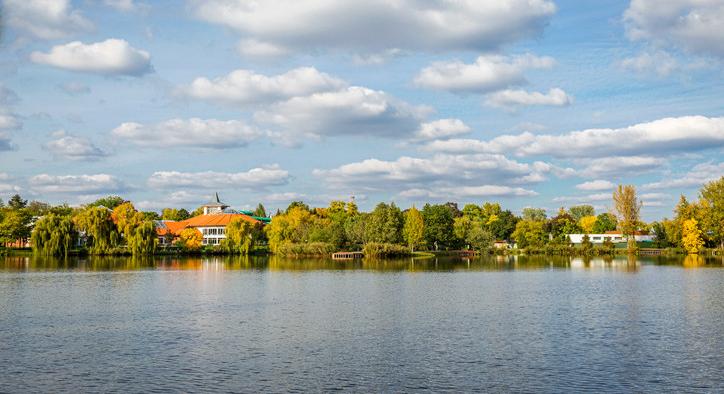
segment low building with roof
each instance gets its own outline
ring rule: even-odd
[[[626,237],[619,231],[608,231],[602,234],[588,234],[590,242],[594,244],[601,244],[607,241],[617,243],[626,242]],[[635,231],[634,237],[637,242],[653,242],[653,236],[645,232]],[[570,241],[574,244],[582,244],[585,234],[569,234]]]
[[[220,201],[219,197],[217,192],[214,200],[201,206],[203,214],[179,221],[167,220],[160,220],[156,221],[156,229],[159,241],[159,245],[169,245],[175,241],[186,228],[193,228],[199,231],[203,235],[202,245],[216,245],[220,244],[222,240],[226,238],[226,228],[231,221],[238,219],[245,220],[253,224],[267,224],[272,219],[265,217],[258,217],[248,214],[247,211],[237,211],[230,209],[228,205]]]

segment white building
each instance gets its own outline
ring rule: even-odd
[[[614,243],[628,242],[626,238],[621,232],[615,231],[610,231],[603,234],[588,234],[591,243],[596,244],[601,244],[608,240]],[[652,242],[654,236],[638,232],[633,236],[637,242]],[[572,244],[581,244],[586,234],[568,234]]]

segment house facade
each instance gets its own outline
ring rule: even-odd
[[[194,228],[202,234],[202,245],[219,245],[226,236],[226,228],[231,221],[240,219],[245,220],[253,224],[258,224],[268,222],[262,218],[258,218],[229,209],[229,206],[221,202],[217,193],[214,199],[216,200],[203,205],[203,214],[182,221],[164,220],[156,221],[156,227],[159,243],[162,246],[170,245],[179,237],[182,231],[188,228]]]
[[[616,243],[626,242],[627,240],[625,236],[619,231],[609,231],[603,234],[588,234],[590,242],[594,244],[602,244],[607,240]],[[640,232],[636,232],[634,237],[637,242],[652,242],[654,236]],[[582,244],[585,234],[569,234],[570,241],[574,244]]]

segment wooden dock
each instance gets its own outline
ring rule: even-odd
[[[638,249],[638,254],[641,255],[652,256],[656,256],[664,254],[665,250],[666,249],[646,248],[642,248]]]
[[[332,259],[338,260],[342,260],[359,259],[363,258],[364,256],[363,252],[359,251],[355,251],[357,252],[337,252],[332,254]]]

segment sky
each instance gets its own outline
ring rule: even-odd
[[[330,200],[354,200],[365,210],[383,200],[403,206],[452,201],[461,204],[494,201],[518,213],[525,207],[542,207],[552,216],[561,207],[591,203],[599,213],[610,210],[612,189],[618,184],[636,184],[646,221],[670,216],[680,194],[695,198],[701,185],[724,174],[724,0],[668,0],[596,1],[504,0],[489,2],[471,0],[186,0],[0,0],[0,199],[19,193],[28,199],[77,205],[111,194],[122,195],[144,211],[172,207],[196,208],[217,192],[230,206],[244,210],[261,202],[269,209],[283,208],[294,199],[324,207]]]

